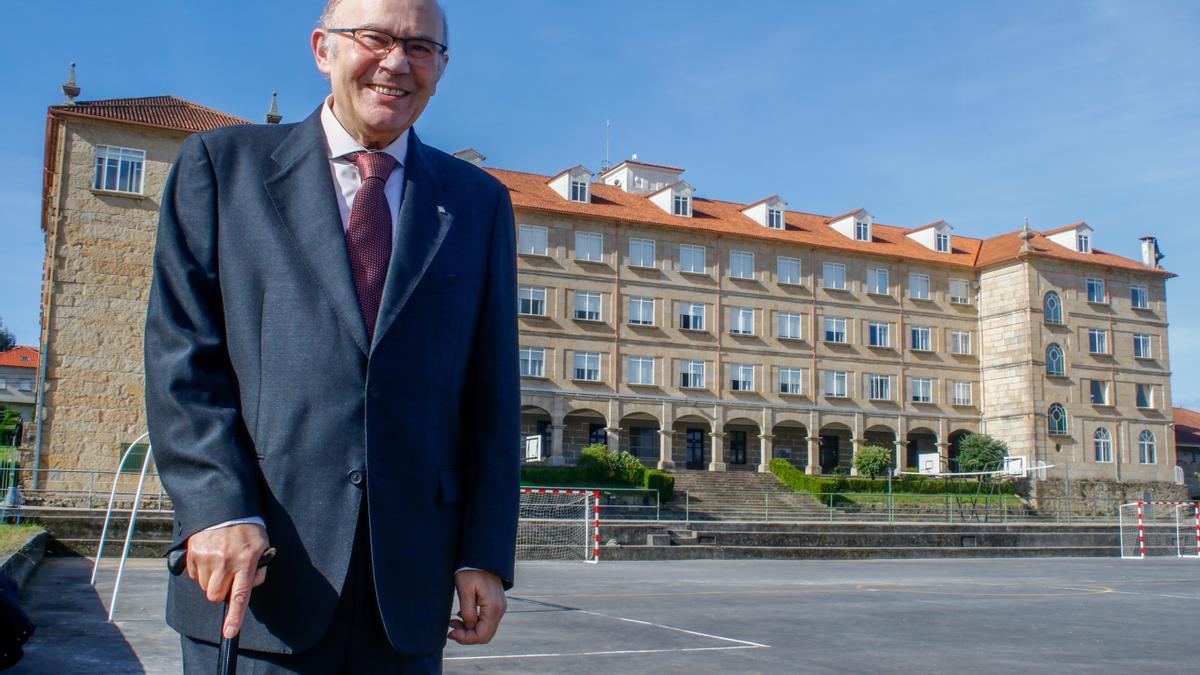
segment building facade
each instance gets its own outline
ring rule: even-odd
[[[1174,431],[1176,442],[1177,464],[1187,486],[1189,495],[1192,499],[1200,499],[1200,412],[1184,408],[1175,407],[1173,411]]]
[[[21,433],[14,444],[23,447],[33,442],[35,431],[31,422],[34,418],[38,384],[37,378],[39,361],[39,353],[36,348],[25,346],[17,346],[0,354],[0,407],[17,411],[21,417]]]

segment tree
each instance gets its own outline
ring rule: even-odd
[[[15,336],[3,323],[3,319],[0,319],[0,352],[5,352],[17,346]]]
[[[854,465],[860,475],[864,475],[872,479],[885,472],[891,461],[891,452],[884,447],[873,445],[868,445],[859,449],[853,460]]]
[[[993,438],[985,434],[968,434],[959,443],[958,461],[959,471],[966,472],[997,471],[1003,468],[1003,461],[1008,452],[1007,445],[1002,441]]]

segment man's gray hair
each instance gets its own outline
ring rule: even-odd
[[[336,9],[342,0],[327,0],[325,8],[320,17],[319,22],[319,26],[323,28],[330,28],[332,19]],[[440,2],[434,2],[442,16],[443,32],[443,37],[442,42],[448,47],[450,43],[447,14],[445,9]],[[326,47],[332,51],[335,50],[334,43],[329,42],[328,33],[323,39]]]

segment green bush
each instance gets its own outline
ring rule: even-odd
[[[663,471],[655,469],[645,471],[643,486],[647,489],[652,489],[657,491],[661,502],[666,502],[673,499],[674,491],[675,477]]]
[[[594,482],[608,482],[614,479],[610,466],[610,454],[606,444],[596,443],[583,448],[578,464],[579,468],[587,480]]]
[[[815,494],[834,493],[886,493],[888,489],[888,480],[837,476],[812,476],[795,467],[787,460],[776,458],[771,461],[770,466],[771,471],[793,490]],[[918,494],[943,494],[947,492],[971,493],[976,491],[978,485],[973,481],[947,481],[938,478],[905,476],[892,481],[892,489],[893,493]],[[1003,494],[1013,494],[1015,485],[1009,482],[995,484],[995,492]]]
[[[959,471],[964,472],[996,471],[1002,469],[1004,460],[1008,450],[1006,444],[985,434],[969,434],[960,440],[957,461]]]
[[[891,452],[885,448],[875,445],[868,445],[859,449],[854,458],[853,463],[859,474],[873,479],[886,472],[891,460]]]

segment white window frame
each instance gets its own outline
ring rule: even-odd
[[[33,379],[26,378],[18,381],[18,391],[25,392],[33,392]]]
[[[1103,380],[1088,379],[1089,395],[1089,401],[1091,405],[1098,406],[1111,406],[1111,387],[1110,382]]]
[[[681,304],[679,316],[679,325],[681,330],[700,331],[706,331],[706,321],[707,307],[704,303],[685,302]],[[687,326],[684,326],[684,319],[686,316],[689,320]]]
[[[655,326],[655,318],[656,302],[655,298],[640,296],[631,296],[629,299],[629,322],[631,325],[646,326]]]
[[[910,348],[913,351],[928,352],[933,352],[932,336],[933,334],[932,327],[926,326],[910,326]]]
[[[672,215],[690,217],[692,214],[692,201],[691,197],[684,193],[674,193],[672,201]]]
[[[837,344],[848,344],[848,320],[844,317],[831,317],[827,316],[823,318],[823,341],[828,343]]]
[[[1148,465],[1157,464],[1157,443],[1156,438],[1153,432],[1149,430],[1144,430],[1140,432],[1138,440],[1139,452],[1139,463]]]
[[[921,273],[910,273],[908,292],[910,299],[927,301],[931,299],[931,282],[930,275]]]
[[[1094,458],[1097,463],[1113,463],[1112,446],[1112,436],[1108,429],[1104,427],[1099,427],[1093,434],[1093,442]]]
[[[755,264],[753,252],[732,250],[730,253],[730,274],[731,278],[750,280],[755,280]]]
[[[1135,386],[1135,407],[1139,409],[1154,409],[1154,392],[1155,388],[1153,384],[1143,383],[1137,383]],[[1144,391],[1146,396],[1141,396]],[[1142,405],[1143,397],[1145,405]]]
[[[754,312],[753,308],[745,307],[730,307],[730,333],[736,335],[750,336],[755,335],[754,316]]]
[[[846,267],[844,263],[828,262],[824,262],[822,266],[822,284],[824,288],[831,290],[847,290],[846,275]],[[830,285],[832,280],[837,285]]]
[[[706,247],[686,244],[680,244],[680,271],[685,273],[694,274],[706,274]]]
[[[0,391],[8,389],[7,388],[7,382],[5,378],[0,377]]]
[[[603,262],[603,234],[591,232],[575,232],[575,256],[577,261],[596,262]]]
[[[1077,250],[1082,253],[1091,253],[1090,235],[1082,232],[1077,232],[1076,238]]]
[[[146,154],[144,150],[115,146],[99,145],[96,148],[92,186],[93,190],[112,193],[139,195],[144,194]],[[129,166],[128,173],[121,169]]]
[[[750,392],[754,391],[754,366],[751,364],[731,364],[731,391],[744,392]]]
[[[1133,336],[1133,349],[1134,357],[1139,359],[1148,360],[1153,358],[1152,339],[1152,335],[1141,333],[1135,333]]]
[[[679,386],[683,389],[704,389],[706,386],[706,362],[702,360],[682,360],[680,367],[681,378]]]
[[[777,319],[778,336],[780,339],[797,340],[802,339],[802,315],[794,312],[779,312]]]
[[[876,401],[892,401],[892,389],[891,385],[892,379],[891,375],[879,374],[869,374],[867,377],[869,400]]]
[[[520,348],[520,368],[522,377],[528,377],[545,378],[545,348],[531,348]]]
[[[952,384],[952,405],[959,406],[969,406],[973,405],[973,383],[968,381],[954,381]]]
[[[1061,295],[1054,291],[1048,291],[1043,298],[1043,308],[1044,322],[1049,325],[1063,325],[1064,321],[1064,310]],[[1050,299],[1053,298],[1053,303]]]
[[[910,402],[915,403],[929,404],[933,403],[933,382],[932,378],[924,377],[912,377],[910,380]]]
[[[1059,343],[1052,343],[1046,347],[1046,370],[1047,376],[1058,377],[1064,377],[1066,368],[1065,356],[1065,352]],[[1051,357],[1055,352],[1058,356],[1057,361],[1057,369],[1054,365],[1056,361]]]
[[[957,355],[968,355],[972,354],[972,343],[970,331],[954,330],[950,330],[950,353]]]
[[[631,267],[652,269],[657,267],[657,261],[655,247],[655,240],[651,239],[630,237],[629,242],[629,266]]]
[[[804,385],[806,370],[798,368],[781,367],[779,370],[779,393],[785,395],[804,395]]]
[[[952,278],[948,281],[950,304],[971,305],[970,290],[970,281],[965,279]],[[957,293],[961,289],[961,294]]]
[[[655,358],[650,356],[631,356],[627,358],[628,385],[652,386],[655,384]]]
[[[802,285],[802,265],[800,259],[791,257],[779,256],[777,259],[777,280],[779,284],[788,285]],[[792,273],[792,267],[794,267],[794,276]]]
[[[582,203],[588,203],[590,200],[589,195],[590,189],[588,181],[569,178],[569,189],[570,201]]]
[[[1088,328],[1089,353],[1094,354],[1109,354],[1108,345],[1108,329],[1102,329]]]
[[[952,251],[951,240],[951,235],[944,233],[935,233],[935,251],[941,253],[949,253]]]
[[[891,348],[890,333],[890,322],[870,321],[868,324],[868,346],[878,348]]]
[[[1065,407],[1058,403],[1054,403],[1047,409],[1047,434],[1053,436],[1067,436],[1069,433],[1069,419]]]
[[[1134,284],[1130,285],[1131,305],[1133,309],[1149,309],[1149,301],[1148,286],[1139,284]]]
[[[546,287],[520,285],[518,292],[519,299],[518,306],[518,314],[524,316],[534,316],[543,317],[547,316],[547,291]],[[530,307],[530,311],[523,311],[526,302],[528,302]],[[535,311],[539,309],[540,302],[540,311]]]
[[[782,209],[774,208],[767,208],[767,225],[770,229],[781,230],[785,229],[784,211]]]
[[[1086,282],[1086,286],[1088,302],[1094,304],[1108,304],[1108,298],[1105,280],[1096,278],[1087,278]]]
[[[540,225],[519,224],[519,254],[544,257],[548,257],[548,228]]]
[[[854,224],[854,239],[857,241],[869,242],[872,240],[871,231],[871,224],[867,221],[855,219]]]
[[[598,352],[580,352],[578,351],[573,353],[573,362],[572,379],[577,381],[596,382],[601,382],[601,354]]]
[[[834,371],[828,370],[823,372],[823,392],[826,397],[835,398],[848,398],[848,387],[849,379],[847,371]]]
[[[601,292],[587,291],[575,291],[574,296],[574,304],[573,319],[580,321],[586,321],[599,322],[603,320],[603,296]]]
[[[879,267],[875,268],[869,268],[867,271],[867,293],[877,295],[890,295],[890,276],[888,268]]]

